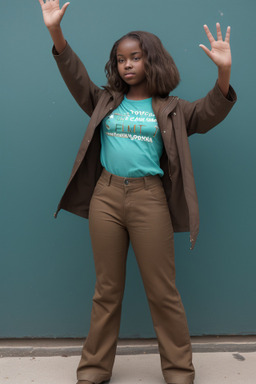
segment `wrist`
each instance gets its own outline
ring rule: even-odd
[[[231,67],[218,67],[218,84],[224,96],[226,97],[228,93],[229,87],[230,78],[231,74]]]
[[[63,35],[62,31],[60,27],[53,27],[55,28],[50,28],[48,29],[53,41],[55,48],[59,55],[65,48],[66,46],[66,41]]]
[[[231,73],[231,65],[221,65],[223,66],[218,66],[218,71],[222,73],[229,74],[227,73]]]
[[[60,24],[56,25],[55,25],[47,27],[47,28],[50,33],[53,32],[60,32],[61,30]]]

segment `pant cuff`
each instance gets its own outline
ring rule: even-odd
[[[188,375],[184,376],[180,375],[164,374],[164,378],[167,384],[193,384],[195,376],[196,375],[186,376]]]
[[[92,373],[92,372],[90,373],[80,373],[77,375],[77,379],[78,381],[81,380],[81,381],[84,380],[90,381],[93,383],[98,384],[106,382],[110,380],[111,378],[111,376],[103,374]]]

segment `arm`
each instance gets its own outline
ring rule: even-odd
[[[75,99],[79,106],[83,109],[85,113],[91,116],[101,95],[105,91],[93,83],[89,76],[85,67],[79,58],[76,54],[71,48],[67,42],[65,49],[59,55],[54,46],[53,46],[52,52],[54,57],[56,61],[60,72],[70,92]]]
[[[217,40],[214,39],[207,25],[204,26],[205,31],[211,45],[211,52],[207,47],[202,44],[200,46],[210,58],[218,67],[218,85],[224,96],[227,96],[229,89],[229,85],[231,70],[232,58],[231,60],[230,37],[230,26],[228,26],[226,33],[225,40],[223,41],[220,25],[219,23],[216,23],[217,35]]]
[[[69,2],[65,3],[60,10],[59,4],[59,0],[49,0],[44,3],[44,0],[39,0],[41,7],[43,15],[44,22],[49,31],[53,41],[56,49],[58,53],[61,53],[64,49],[66,45],[66,42],[63,35],[60,25],[62,19],[69,4]]]
[[[187,130],[188,136],[195,133],[205,133],[220,123],[228,114],[234,105],[237,99],[236,93],[235,92],[231,85],[229,85],[228,92],[225,97],[218,84],[218,79],[214,86],[208,93],[205,97],[192,102],[180,99],[179,103],[182,109],[185,119]]]
[[[54,44],[52,52],[62,76],[71,93],[81,108],[90,116],[91,116],[96,105],[103,90],[97,86],[91,81],[83,64],[66,41],[61,30],[60,23],[64,15],[67,8],[70,3],[65,3],[61,9],[59,6],[59,0],[47,0],[44,4],[44,0],[38,0],[41,6],[45,24],[48,29]]]
[[[214,39],[206,24],[204,27],[205,31],[211,45],[212,50],[211,51],[201,43],[200,46],[215,64],[218,68],[218,79],[213,89],[203,98],[191,103],[181,99],[181,106],[182,106],[186,122],[188,135],[195,133],[204,133],[218,124],[224,119],[231,109],[236,101],[237,97],[235,92],[229,83],[231,71],[231,53],[229,41],[230,41],[230,28],[228,26],[224,42],[223,42],[220,25],[219,23],[216,24],[217,34],[217,40]]]

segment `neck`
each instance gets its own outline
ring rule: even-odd
[[[128,92],[126,96],[127,96],[128,99],[136,100],[140,100],[145,99],[152,97],[152,95],[144,88],[146,87],[130,87]]]

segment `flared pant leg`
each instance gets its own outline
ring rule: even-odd
[[[114,362],[119,331],[120,327],[121,309],[123,295],[125,283],[126,261],[129,243],[129,238],[128,233],[122,224],[122,217],[118,214],[123,212],[121,205],[122,201],[119,196],[115,195],[115,191],[108,191],[104,195],[102,189],[105,187],[109,189],[109,186],[102,186],[100,182],[97,186],[90,205],[89,226],[96,273],[96,282],[92,308],[90,330],[83,347],[81,359],[77,371],[77,376],[78,380],[87,380],[97,383],[110,379]]]
[[[184,308],[178,291],[175,284],[175,269],[173,229],[164,191],[160,188],[150,188],[134,195],[130,194],[129,207],[129,212],[127,216],[127,226],[130,238],[139,267],[149,304],[154,327],[157,336],[161,361],[161,365],[164,378],[167,383],[184,384],[191,384],[194,379],[194,368],[192,362],[192,354],[190,337]],[[146,200],[146,204],[142,203]]]

